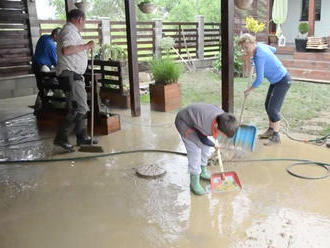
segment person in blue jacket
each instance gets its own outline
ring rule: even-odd
[[[57,63],[56,44],[58,36],[61,30],[61,28],[55,28],[51,33],[50,35],[42,35],[39,39],[36,46],[35,53],[32,60],[33,66],[33,70],[37,72],[41,70],[42,66],[46,65],[50,70],[53,65],[55,67]]]
[[[45,72],[50,71],[52,67],[55,67],[57,63],[57,59],[56,44],[60,31],[61,33],[61,28],[55,28],[50,35],[42,35],[39,39],[36,46],[35,53],[32,59],[32,70],[36,77],[37,87],[39,90],[35,104],[35,109],[34,114],[37,115],[41,108],[41,91],[42,85],[41,76],[41,72]]]
[[[279,133],[280,125],[280,111],[286,95],[291,85],[291,78],[287,70],[276,56],[276,48],[262,43],[257,43],[255,37],[246,33],[241,36],[238,42],[239,46],[243,49],[245,56],[251,57],[256,69],[256,78],[252,84],[252,86],[245,90],[244,94],[247,96],[262,83],[264,78],[268,79],[270,84],[265,102],[265,107],[269,121],[269,127],[264,133],[259,135],[259,138],[264,139],[268,139],[264,145],[270,145],[280,143],[280,137]]]

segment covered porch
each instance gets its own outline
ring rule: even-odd
[[[23,247],[27,248],[48,247],[135,247],[219,247],[297,247],[301,248],[324,247],[329,246],[330,216],[328,190],[330,183],[329,179],[317,180],[305,180],[291,176],[286,171],[286,167],[295,161],[225,162],[226,170],[237,172],[244,189],[239,192],[210,194],[200,197],[190,194],[186,156],[157,152],[141,152],[94,158],[84,160],[72,158],[86,156],[82,153],[68,154],[59,154],[52,147],[52,139],[47,139],[49,134],[37,131],[31,114],[13,119],[13,117],[32,112],[27,106],[34,102],[33,96],[0,101],[0,112],[1,132],[8,131],[7,138],[13,142],[24,142],[18,145],[9,146],[3,154],[0,169],[0,237],[1,248]],[[105,153],[150,149],[165,150],[181,153],[185,152],[183,144],[174,128],[174,113],[151,112],[149,106],[142,104],[140,117],[132,117],[129,110],[115,109],[121,115],[122,131],[100,138],[100,143],[105,149]],[[275,147],[265,147],[258,143],[255,152],[244,159],[274,159],[295,158],[319,161],[330,163],[329,150],[313,145],[294,142],[283,138],[282,145]],[[139,178],[135,173],[135,168],[151,163],[159,165],[167,171],[164,177],[156,179]],[[319,176],[324,173],[324,169],[306,166],[294,171],[309,176]],[[8,157],[15,160],[26,159],[55,159],[51,162],[15,163],[6,164],[4,160]],[[213,173],[218,172],[218,166],[211,166],[209,170]],[[39,139],[39,141],[23,143],[32,139]]]
[[[303,143],[299,143],[283,138],[282,144],[276,147],[266,147],[259,143],[254,153],[248,154],[243,158],[251,161],[234,162],[224,153],[226,170],[237,171],[243,186],[243,191],[221,194],[210,194],[200,197],[191,194],[184,147],[174,126],[175,112],[163,113],[151,111],[149,104],[135,103],[131,110],[114,109],[121,117],[121,131],[100,138],[100,144],[106,152],[100,156],[86,157],[84,153],[63,154],[52,145],[53,133],[39,131],[29,106],[34,104],[35,96],[0,100],[0,119],[2,136],[0,168],[0,244],[1,248],[24,247],[28,248],[43,247],[157,247],[263,247],[325,247],[329,246],[330,216],[328,190],[330,183],[328,178],[317,180],[306,180],[288,175],[286,167],[295,162],[282,159],[303,159],[330,163],[329,149]],[[222,80],[222,104],[226,110],[233,111],[233,69],[231,63],[233,56],[231,52],[232,33],[233,1],[222,1],[224,42],[225,46],[224,60],[229,62],[223,69]],[[141,165],[157,164],[166,170],[164,177],[155,179],[138,178],[135,169]],[[301,175],[320,177],[328,171],[323,167],[311,167],[306,165],[294,170]],[[138,100],[136,70],[134,66],[134,55],[131,54],[131,77],[133,101]],[[211,173],[218,172],[218,167],[210,166]],[[206,182],[203,186],[210,187]]]

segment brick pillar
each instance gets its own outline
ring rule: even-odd
[[[109,19],[102,19],[101,27],[102,43],[103,44],[108,44],[109,46],[110,42],[110,23]]]
[[[161,48],[162,30],[162,20],[160,19],[154,19],[152,20],[154,23],[154,31],[153,29],[154,37],[153,43],[154,47],[153,48],[155,58],[156,57],[161,57]]]
[[[197,53],[197,58],[201,60],[204,59],[204,16],[198,15],[200,16],[196,16],[196,19],[198,23],[198,28],[197,32],[198,38],[197,48],[198,46]]]
[[[309,9],[308,7],[309,14],[308,21],[309,25],[308,36],[314,36],[315,26],[315,0],[309,0]]]

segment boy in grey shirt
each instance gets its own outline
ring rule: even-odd
[[[206,168],[209,154],[209,148],[216,145],[206,137],[208,136],[212,136],[216,139],[220,135],[228,137],[233,137],[238,127],[236,119],[232,114],[225,113],[222,109],[215,105],[203,103],[199,103],[195,104],[192,104],[181,110],[177,115],[175,121],[176,127],[182,139],[187,151],[188,164],[190,175],[190,185],[191,189],[195,194],[200,195],[205,194],[205,190],[200,184],[200,178],[206,180],[210,180],[210,176]]]

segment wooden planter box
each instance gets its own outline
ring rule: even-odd
[[[173,110],[181,106],[181,92],[180,85],[176,83],[174,84],[163,85],[161,84],[149,84],[150,96],[151,110],[159,111],[163,111],[164,112]]]
[[[125,109],[130,108],[130,95],[125,95],[111,91],[111,89],[106,88],[102,87],[100,93],[101,100],[102,99],[108,99],[110,103],[110,106],[113,107],[123,108]]]
[[[97,135],[107,135],[114,132],[121,130],[120,117],[118,114],[112,114],[111,116],[101,115],[97,118],[95,118],[94,129],[94,134]],[[58,112],[54,112],[42,113],[37,119],[37,123],[39,131],[40,130],[57,130],[58,128],[62,123],[66,115],[65,111],[59,112],[61,111],[56,111]],[[88,118],[88,129],[90,133],[90,118]]]
[[[112,114],[111,116],[107,116],[103,115],[97,120],[95,124],[94,131],[96,135],[107,135],[114,132],[121,130],[120,117],[118,114]],[[89,130],[90,128],[90,121],[89,123]]]

